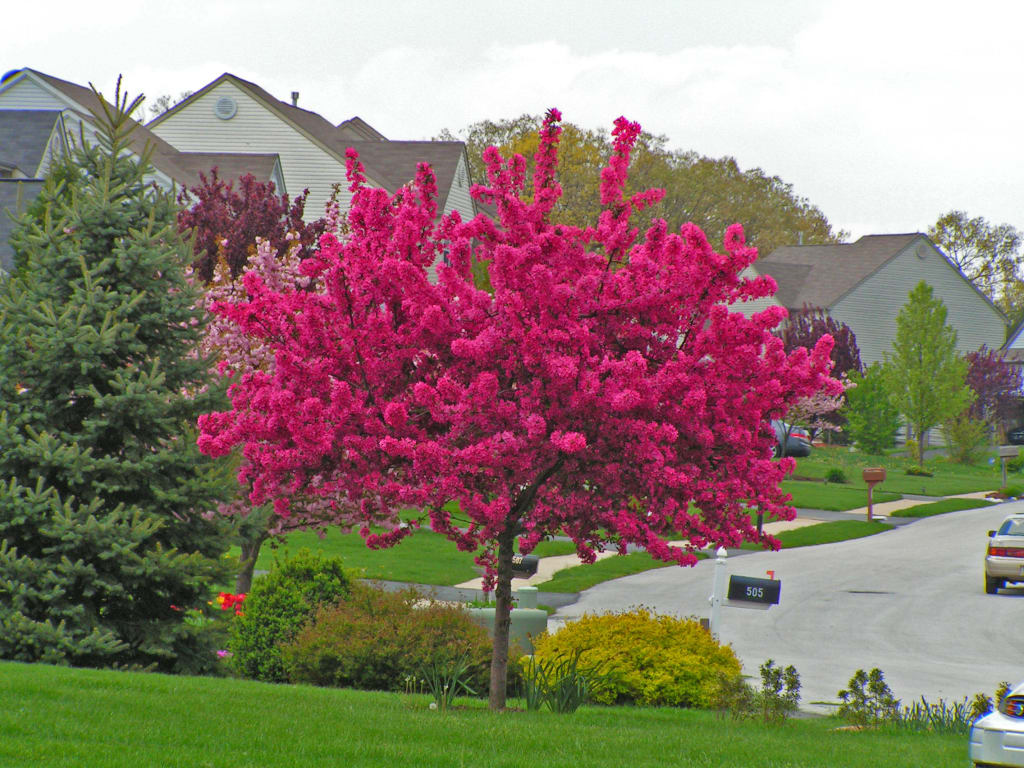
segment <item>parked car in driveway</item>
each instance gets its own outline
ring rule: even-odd
[[[1010,445],[1024,445],[1024,426],[1020,426],[1010,430],[1007,434],[1007,440]]]
[[[801,427],[789,424],[774,418],[771,423],[776,438],[773,448],[773,457],[777,458],[783,455],[794,457],[808,457],[811,452],[811,439],[807,430]],[[782,450],[782,445],[786,446],[785,455]]]
[[[976,767],[985,766],[1024,766],[1024,682],[1011,690],[998,705],[996,710],[978,719],[971,728],[969,740],[969,756]]]
[[[1024,582],[1024,514],[1016,514],[1006,517],[997,530],[990,531],[985,560],[985,591],[989,594],[994,594],[1009,582]]]

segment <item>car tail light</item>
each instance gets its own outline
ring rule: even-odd
[[[1024,718],[1024,697],[1020,696],[1007,696],[998,704],[998,710],[1003,714],[1011,717],[1020,718]]]
[[[1024,548],[1014,547],[1004,547],[994,546],[990,544],[988,547],[988,554],[991,556],[1024,558]]]

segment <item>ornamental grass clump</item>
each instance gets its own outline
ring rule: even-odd
[[[741,665],[731,648],[720,644],[695,620],[655,614],[646,608],[638,607],[625,612],[587,615],[566,624],[557,633],[540,635],[535,641],[535,659],[540,663],[579,654],[578,666],[601,671],[591,682],[589,696],[594,702],[606,704],[633,703],[651,706],[712,707],[718,699],[721,678],[740,676]]]

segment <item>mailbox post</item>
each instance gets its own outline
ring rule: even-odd
[[[1007,458],[1016,458],[1019,454],[1019,449],[1017,446],[1009,445],[999,446],[998,453],[1001,462],[1002,482],[1002,487],[1005,488],[1007,484],[1006,464]]]
[[[512,566],[512,575],[516,578],[529,578],[537,573],[539,564],[539,557],[534,555],[523,555],[518,553],[513,555]]]
[[[872,522],[873,504],[873,487],[877,484],[884,481],[886,477],[886,471],[884,467],[870,467],[864,469],[862,475],[863,479],[868,486],[867,522]]]
[[[779,604],[781,589],[781,580],[731,575],[727,595],[727,605],[734,607],[766,609],[773,605]]]

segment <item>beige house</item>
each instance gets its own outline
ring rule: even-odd
[[[335,125],[319,114],[296,106],[300,95],[293,92],[291,104],[277,99],[259,86],[226,72],[146,125],[165,142],[184,152],[221,152],[272,153],[280,156],[286,185],[293,194],[309,189],[306,217],[320,217],[335,185],[340,185],[339,202],[344,211],[352,198],[346,180],[346,151],[350,146],[358,152],[370,183],[393,192],[415,177],[417,162],[430,162],[436,175],[441,213],[457,210],[466,221],[476,215],[478,209],[469,194],[470,182],[468,159],[464,142],[390,141],[357,116]]]
[[[1007,321],[1002,312],[959,271],[924,234],[913,233],[893,235],[869,235],[849,244],[782,247],[756,261],[747,271],[746,275],[771,275],[779,286],[775,297],[742,304],[739,309],[749,315],[772,304],[782,305],[792,313],[807,305],[824,308],[836,321],[847,324],[854,331],[864,366],[882,359],[890,351],[896,328],[896,318],[913,288],[922,280],[932,286],[935,296],[943,301],[947,309],[947,323],[956,330],[959,350],[964,353],[976,350],[984,345],[998,350],[1005,340]]]

